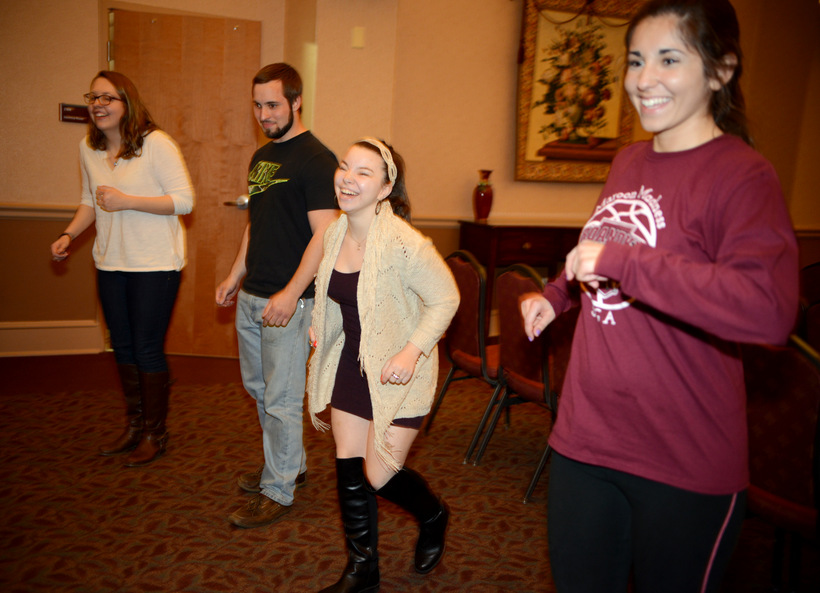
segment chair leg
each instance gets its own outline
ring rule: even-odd
[[[802,559],[802,548],[803,540],[801,535],[794,533],[790,536],[789,555],[788,580],[788,592],[798,592],[800,585],[800,578]]]
[[[507,403],[509,395],[509,389],[505,388],[499,401],[495,412],[487,428],[486,432],[477,452],[473,465],[476,466],[480,464],[481,459],[493,433],[502,412],[509,407],[505,405]]]
[[[772,588],[773,592],[783,592],[783,561],[785,553],[785,545],[786,533],[784,529],[780,528],[775,528],[772,561],[772,568],[771,572]]]
[[[428,434],[434,419],[456,371],[455,365],[453,365],[449,371],[434,405],[429,416],[424,430],[425,434]]]
[[[534,473],[524,497],[523,503],[527,504],[535,489],[552,451],[550,445],[547,444],[543,452],[538,465]]]
[[[477,427],[466,453],[462,464],[467,464],[470,459],[483,431],[487,421],[495,404],[499,393],[503,387],[503,386],[500,382],[494,390],[481,420]]]

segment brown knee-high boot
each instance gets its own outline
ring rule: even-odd
[[[446,504],[433,493],[425,479],[412,469],[405,467],[376,492],[381,497],[393,502],[411,513],[419,521],[419,535],[416,546],[414,563],[416,572],[423,574],[429,573],[440,561],[445,551],[445,534],[449,519],[449,510]]]
[[[140,467],[150,464],[165,452],[168,435],[166,431],[166,422],[170,384],[169,373],[167,371],[156,373],[140,373],[140,379],[142,391],[142,401],[144,422],[142,438],[136,448],[126,460],[126,467]]]
[[[344,459],[336,459],[337,479],[337,488],[348,553],[348,562],[339,580],[334,584],[320,591],[320,593],[376,593],[380,586],[380,579],[377,548],[378,544],[378,522],[376,496],[367,488],[363,468],[363,457]]]
[[[125,430],[114,442],[100,447],[100,455],[111,456],[129,452],[136,448],[142,436],[143,422],[141,400],[140,375],[137,366],[133,364],[118,364],[117,367],[125,399],[127,423]]]

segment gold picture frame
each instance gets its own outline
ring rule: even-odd
[[[632,138],[633,112],[622,86],[625,24],[642,0],[525,0],[522,30],[518,83],[515,179],[531,181],[605,182],[614,153]]]

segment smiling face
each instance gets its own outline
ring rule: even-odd
[[[283,142],[293,137],[294,110],[298,110],[302,97],[297,97],[292,106],[283,93],[283,88],[281,80],[276,80],[263,84],[257,84],[252,87],[254,114],[266,137],[278,142]]]
[[[341,210],[350,215],[354,215],[360,212],[375,213],[375,204],[389,195],[393,185],[385,181],[386,173],[385,161],[374,151],[359,145],[355,145],[350,148],[337,169],[334,178],[335,193]]]
[[[87,107],[91,118],[95,126],[108,137],[111,134],[119,135],[119,128],[120,122],[125,114],[126,108],[125,102],[121,100],[113,100],[107,105],[103,107],[98,100]],[[95,96],[107,95],[116,99],[122,99],[115,87],[110,81],[101,77],[97,77],[92,83],[90,90]]]
[[[720,81],[705,77],[703,62],[699,54],[684,42],[679,29],[679,17],[671,15],[646,18],[636,26],[628,51],[628,65],[624,83],[626,91],[638,113],[643,129],[654,134],[654,147],[656,151],[663,152],[686,150],[704,143],[721,134],[709,109],[712,94],[721,87]]]

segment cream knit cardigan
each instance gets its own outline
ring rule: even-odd
[[[361,326],[360,365],[367,375],[373,413],[376,453],[387,465],[397,471],[401,466],[392,456],[385,434],[394,419],[425,416],[431,408],[438,376],[438,358],[436,345],[456,312],[459,302],[458,290],[451,272],[431,241],[402,219],[394,214],[388,202],[384,201],[368,232],[365,252],[357,289],[358,309]],[[328,283],[348,226],[348,217],[344,213],[327,230],[324,236],[324,255],[316,276],[316,293],[312,321],[317,343],[310,362],[307,386],[309,409],[314,427],[323,431],[330,427],[316,417],[330,402],[340,355],[345,340],[340,306],[327,296]],[[422,351],[411,380],[405,385],[381,384],[381,370],[386,361],[400,351],[410,341]]]

